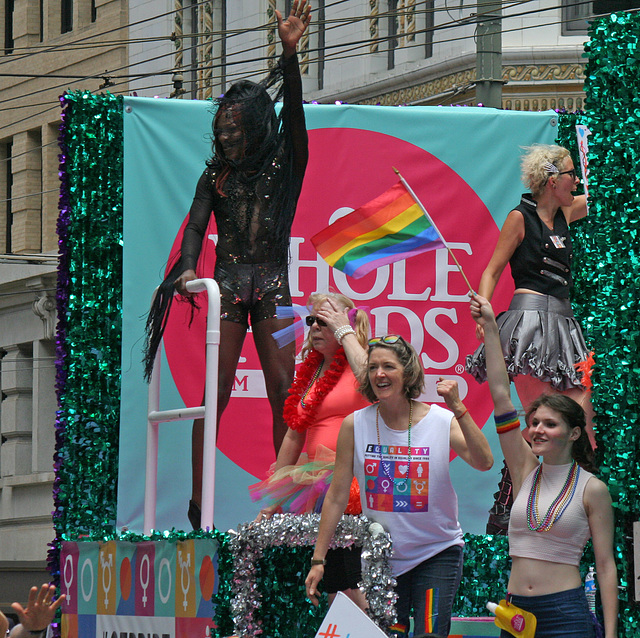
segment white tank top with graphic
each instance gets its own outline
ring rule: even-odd
[[[408,431],[391,430],[379,415],[379,442],[376,429],[377,404],[354,412],[354,474],[359,481],[363,513],[368,519],[379,522],[392,537],[393,549],[391,564],[394,576],[403,574],[427,559],[454,545],[464,545],[462,531],[459,524],[457,496],[452,486],[449,473],[451,412],[437,405],[431,405],[428,414],[411,428],[411,455],[408,448]]]

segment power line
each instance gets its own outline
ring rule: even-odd
[[[341,49],[328,55],[328,59],[332,61],[350,59],[372,54],[368,51],[353,52],[364,46],[370,46],[372,39],[367,40],[357,40],[352,42],[335,44],[324,48],[325,52],[328,49]],[[541,23],[509,29],[503,29],[500,33],[506,33],[514,31],[521,31],[526,29],[539,28],[561,24],[570,20],[560,20],[539,24]],[[415,31],[410,34],[415,35],[441,30],[452,26],[463,26],[449,23]],[[36,196],[57,191],[59,189],[51,189],[49,190],[40,192],[2,200],[3,202]],[[404,37],[408,34],[393,34],[374,40],[379,43],[383,43]],[[140,79],[153,76],[172,73],[174,71],[167,71],[165,72],[151,72],[134,76],[121,76],[124,77],[136,77]],[[54,141],[47,144],[30,149],[18,155],[7,158],[4,161],[38,150],[57,143],[58,142]],[[432,44],[441,44],[466,39],[470,36],[460,36],[439,40]],[[538,13],[538,10],[532,10],[509,15],[504,17],[512,18],[533,13]],[[400,50],[405,50],[418,47],[423,48],[425,43],[421,42],[411,45],[403,45]],[[56,107],[50,107],[44,111],[28,116],[22,120],[18,120],[18,123],[35,116],[43,114],[51,110]],[[142,90],[166,87],[166,84],[146,86]],[[524,2],[510,3],[509,7],[520,6],[531,0],[525,0]],[[186,80],[187,84],[197,84],[202,81],[194,80]],[[310,65],[317,62],[317,58],[313,58],[308,61]],[[221,68],[225,65],[219,64],[207,68]],[[544,11],[556,8],[560,8],[560,6],[547,7]],[[307,53],[318,52],[318,49],[309,49]],[[152,59],[159,59],[165,56],[158,56]],[[269,59],[263,57],[255,60],[262,60]],[[465,24],[472,24],[476,22],[465,22]],[[580,4],[587,4],[587,2],[581,2]],[[214,76],[213,80],[219,79]]]
[[[140,39],[141,42],[151,41],[176,40],[192,39],[199,36],[223,39],[247,33],[247,29],[229,29],[224,31],[213,31],[209,33],[195,33],[183,34],[178,37],[173,34],[169,36],[160,36],[154,39]],[[409,9],[403,10],[391,10],[380,13],[375,17],[379,20],[392,17],[406,17],[445,11],[448,9],[432,7],[421,10],[415,5],[413,11]],[[330,25],[327,30],[351,25],[357,22],[371,20],[372,15],[360,15],[355,17],[327,19],[321,24]],[[26,55],[33,55],[50,52],[62,46],[66,47],[81,43],[88,39],[126,28],[122,26],[92,36],[88,36],[77,41],[62,45],[46,48],[37,47],[37,51]],[[89,76],[57,75],[49,74],[49,77],[62,77],[83,80],[113,75],[113,71],[102,74],[96,74]],[[175,10],[126,25],[127,28],[176,13],[180,10]],[[269,30],[274,28],[274,22],[269,22],[250,29],[250,32]],[[505,0],[504,7],[529,3],[534,0],[521,0],[517,3],[510,0]],[[137,42],[136,38],[131,40],[113,41],[113,46],[120,46]],[[264,44],[251,48],[231,53],[230,55],[242,55],[257,48],[263,48]],[[4,60],[0,65],[22,59],[14,57]],[[217,43],[219,39],[212,42],[195,46],[204,46]],[[330,7],[341,4],[342,0],[327,6]],[[459,21],[453,20],[450,26],[455,26]],[[34,75],[29,77],[46,77],[46,75]],[[207,2],[201,2],[191,6],[199,6]],[[145,62],[139,62],[128,66],[133,66]],[[426,0],[418,4],[428,4]],[[437,28],[447,28],[446,24]],[[267,58],[260,57],[259,62]],[[96,46],[104,46],[102,42]],[[10,77],[14,74],[5,74]],[[174,51],[167,55],[173,55]]]
[[[174,72],[175,68],[145,73],[124,75],[116,75],[119,71],[132,69],[133,67],[176,55],[174,50],[157,56],[125,65],[102,74],[94,74],[90,76],[66,76],[81,81],[91,79],[102,78],[109,81],[113,78],[124,77],[135,80],[139,80],[145,77],[157,75],[168,75]],[[227,56],[227,60],[223,63],[206,67],[206,69],[225,68],[239,64],[263,63],[270,58],[264,55],[247,59],[246,54],[254,51],[263,49],[265,45],[258,45],[233,52]],[[373,43],[382,43],[394,40],[407,34],[395,34],[374,39],[356,40],[346,43],[333,44],[326,46],[325,50],[335,48],[340,49],[346,47],[369,46]],[[419,34],[428,31],[438,31],[477,23],[478,19],[483,14],[477,14],[463,20],[456,20],[413,32]],[[330,29],[338,28],[362,20],[371,20],[371,15],[348,18],[341,18],[325,21],[325,23],[336,23]],[[38,90],[26,95],[0,100],[0,104],[19,99],[32,96],[50,90],[63,88],[65,84]],[[562,8],[562,4],[550,7],[507,15],[505,19]],[[522,0],[517,2],[505,1],[503,5],[505,9],[521,6],[533,0]],[[193,45],[183,50],[184,54],[216,43],[209,42]],[[391,11],[377,15],[378,19],[386,17],[396,17],[399,13],[407,15],[406,11],[397,12]],[[274,24],[270,23],[251,30],[272,29]],[[257,70],[252,73],[243,72],[243,76],[248,77],[265,71]],[[418,14],[431,12],[435,9],[428,8],[414,12]],[[246,32],[238,29],[228,33],[238,35]],[[589,4],[591,0],[585,0],[576,4]],[[184,35],[179,39],[193,39],[188,35]],[[228,57],[241,56],[236,60],[229,60]],[[202,70],[201,66],[194,70]],[[188,72],[190,68],[182,69]]]
[[[373,43],[384,44],[385,42],[394,41],[408,34],[399,33],[378,38],[374,40],[369,38],[365,40],[355,40],[350,42],[333,44],[324,47],[324,51],[332,49],[340,49],[340,52],[336,54],[329,54],[330,59],[334,61],[341,59],[346,59],[355,57],[359,54],[346,55],[344,54],[358,48],[369,47]],[[81,81],[101,77],[106,80],[117,77],[119,77],[113,74],[125,69],[129,70],[135,66],[142,64],[147,64],[152,61],[156,61],[167,57],[175,55],[175,51],[173,51],[130,64],[125,65],[119,68],[101,75],[86,76],[78,80]],[[448,28],[453,28],[470,24],[475,24],[478,22],[479,14],[462,20],[456,20],[413,32],[412,35],[416,35],[428,32],[441,31]],[[206,70],[221,68],[227,69],[231,66],[238,64],[245,64],[259,62],[263,62],[269,59],[267,56],[260,56],[247,60],[246,56],[239,60],[227,60],[225,64],[207,65]],[[333,23],[331,29],[338,28],[347,24],[353,24],[355,21],[364,19],[369,20],[372,16],[358,16],[355,18],[349,18],[329,20],[325,21],[326,24]],[[167,75],[173,73],[175,69],[163,70],[144,73],[121,76],[138,80],[159,75]],[[561,9],[563,5],[554,5],[554,6],[511,14],[504,16],[504,19],[511,19],[534,13],[539,13],[550,10]],[[58,86],[41,89],[25,95],[0,101],[0,104],[35,95],[42,92],[61,88],[66,85],[58,85]],[[231,53],[229,57],[242,55],[242,54],[263,48],[263,44]],[[530,2],[533,0],[524,0],[520,2],[504,2],[503,5],[505,9],[521,6]],[[195,51],[204,46],[211,46],[211,43],[203,43],[201,44],[195,44],[187,49],[183,49],[183,52]],[[431,44],[435,45],[461,39],[465,39],[470,36],[464,36],[460,38],[452,38],[440,40]],[[265,72],[261,70],[252,72],[243,72],[235,76],[250,77],[258,73]],[[185,68],[184,71],[202,71],[203,67],[196,66],[195,68]],[[150,87],[137,87],[136,90],[147,90],[156,86],[166,86],[164,85],[153,85]],[[30,115],[17,122],[21,122],[32,117],[45,113],[41,112]],[[392,17],[397,15],[397,13],[388,12],[381,14],[383,16]],[[549,26],[552,24],[560,24],[567,21],[561,20],[549,23],[543,26]],[[591,2],[586,0],[582,2],[574,3],[575,5],[588,4]],[[419,10],[419,13],[426,13],[432,10],[430,9]],[[504,29],[500,32],[507,33],[516,29]],[[270,24],[258,28],[273,28],[273,24]],[[245,32],[238,29],[233,35]],[[188,39],[189,36],[182,35],[182,39]],[[410,49],[413,45],[401,47]],[[114,86],[118,86],[121,82],[116,84],[110,83]],[[216,80],[220,78],[216,77],[209,80]],[[173,11],[163,15],[168,15],[176,11]],[[152,18],[138,22],[144,22]],[[188,80],[186,81],[192,84],[194,83]],[[226,77],[230,74],[224,73]],[[365,55],[370,54],[367,51]],[[233,73],[230,77],[234,77]],[[423,46],[419,44],[416,46]]]
[[[337,51],[324,57],[332,61],[336,61],[356,58],[371,55],[370,51],[365,51],[354,53],[352,51],[371,45],[372,40],[361,40],[352,42],[330,45],[324,49],[343,49],[351,44],[351,49]],[[571,21],[567,19],[548,22],[547,23],[515,27],[511,29],[502,29],[500,33],[506,33],[562,24]],[[433,42],[433,45],[443,44],[467,39],[468,35],[443,39]],[[153,77],[157,75],[173,73],[173,71],[166,71],[164,72],[150,72],[136,76],[140,79],[147,77]],[[387,36],[375,40],[379,43],[384,43],[393,40],[398,39],[403,36],[400,34],[397,35]],[[136,88],[136,90],[146,90],[166,87],[166,84],[155,84]],[[440,26],[414,31],[415,35],[443,29],[445,27]],[[251,77],[259,73],[245,72],[234,74],[230,77]],[[401,50],[424,47],[424,43],[417,43],[414,45],[404,45]],[[41,112],[28,116],[22,120],[17,120],[20,122],[30,118],[47,112],[56,107],[52,107]],[[207,69],[226,68],[224,64],[218,64],[206,67]],[[535,10],[530,12],[523,12],[519,14],[508,16],[511,18],[536,12]],[[146,62],[163,58],[169,54],[164,54],[146,61]],[[111,91],[115,94],[129,93],[129,89],[124,91]],[[188,84],[193,84],[198,82],[198,80],[187,80],[184,81]],[[214,81],[219,80],[221,76],[212,76],[209,80]],[[309,60],[309,64],[317,63],[317,58],[313,58]],[[256,60],[266,60],[269,58],[256,58]],[[203,70],[204,67],[196,67],[196,70]],[[112,87],[117,87],[120,83],[115,83]],[[317,53],[318,49],[311,49],[311,52],[316,51]]]
[[[100,36],[118,32],[123,29],[127,29],[155,20],[175,14],[180,10],[174,10],[159,14],[146,18],[124,25],[115,27],[98,33],[85,36],[74,41],[62,42],[60,44],[52,45],[45,49],[37,52],[40,53],[54,52],[66,48],[71,45],[86,41]],[[20,57],[8,59],[0,61],[0,65],[22,59],[26,57],[31,57],[35,53],[28,53]],[[196,7],[207,4],[209,0],[204,0],[196,3],[190,6]]]
[[[340,49],[334,53],[330,53],[328,57],[333,61],[357,57],[370,54],[369,50],[358,54],[352,54],[351,52],[360,48],[368,47],[375,43],[384,44],[404,37],[408,34],[393,34],[386,36],[382,36],[374,40],[357,40],[327,45],[322,50]],[[412,32],[411,35],[417,35],[439,31],[455,26],[463,26],[448,24],[437,25]],[[562,24],[570,20],[559,20],[548,22],[542,25],[533,25],[508,29],[502,29],[501,33],[506,33],[514,31],[558,24]],[[433,42],[433,46],[466,39],[472,36],[466,35],[465,36],[442,39]],[[228,68],[232,63],[222,64],[207,65],[207,69]],[[538,12],[534,10],[510,15],[509,19]],[[404,45],[400,50],[424,46],[424,43],[416,43],[416,45]],[[250,77],[256,74],[244,72],[241,77]],[[317,53],[320,49],[308,49],[306,53]],[[520,3],[513,3],[508,6],[512,7],[525,4],[525,1]],[[317,62],[317,58],[312,58],[307,62],[311,64]],[[477,17],[473,21],[469,21],[464,24],[477,24]],[[268,58],[256,58],[249,61],[260,61]],[[561,8],[561,4],[544,10]],[[220,77],[215,76],[209,79],[216,80]],[[141,87],[136,90],[144,90],[148,87]],[[203,70],[203,67],[197,67],[197,70]],[[245,58],[242,62],[249,62]]]
[[[4,203],[12,201],[34,197],[54,192],[59,192],[59,188],[54,189],[50,189],[43,191],[38,192],[19,196],[13,196],[9,198],[4,199],[0,199],[0,203]]]

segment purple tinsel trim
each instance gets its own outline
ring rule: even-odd
[[[67,329],[66,314],[68,305],[69,263],[68,240],[69,214],[69,186],[66,168],[68,150],[66,142],[68,111],[70,104],[65,94],[59,97],[62,110],[58,141],[61,151],[59,158],[59,176],[60,180],[59,211],[57,226],[59,253],[57,287],[56,291],[57,313],[56,348],[56,392],[58,407],[62,404],[67,378],[67,372],[65,364],[66,352],[65,346]],[[55,533],[55,537],[49,545],[48,556],[48,568],[54,584],[59,588],[60,584],[60,554],[63,530],[60,530],[64,505],[60,498],[60,477],[61,463],[60,452],[66,443],[65,426],[59,409],[56,413],[55,432],[54,471],[53,497],[54,507],[52,514]],[[53,636],[57,638],[61,635],[59,623],[52,623]]]

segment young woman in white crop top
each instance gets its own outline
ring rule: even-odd
[[[489,301],[477,295],[471,299],[471,314],[484,332],[489,386],[494,404],[499,440],[513,481],[514,501],[509,528],[509,538],[512,567],[509,580],[509,599],[516,605],[535,614],[537,618],[536,638],[568,637],[591,638],[595,635],[595,628],[588,608],[579,570],[580,557],[588,538],[592,538],[604,618],[605,638],[617,637],[618,585],[613,550],[614,519],[610,496],[605,484],[590,474],[592,452],[585,429],[585,415],[579,404],[563,395],[542,395],[528,408],[526,422],[530,447],[521,434],[520,423],[510,397],[510,389],[494,314]]]

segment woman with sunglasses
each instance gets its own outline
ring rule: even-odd
[[[573,315],[570,300],[572,281],[572,248],[569,224],[587,215],[585,195],[574,197],[573,193],[579,181],[569,151],[557,145],[535,145],[528,148],[521,162],[521,177],[530,192],[522,195],[521,202],[507,216],[491,259],[482,275],[478,289],[479,295],[490,300],[506,265],[510,264],[515,290],[509,309],[497,316],[502,348],[510,378],[515,384],[522,405],[526,407],[542,393],[560,392],[571,397],[582,405],[588,416],[588,432],[592,431],[590,398],[581,382],[581,374],[574,365],[587,360],[588,352],[580,327]],[[493,510],[487,533],[506,533],[510,503],[508,476]],[[481,344],[474,354],[467,357],[466,370],[480,382],[486,381],[485,348]],[[476,326],[476,335],[482,340],[482,327]]]
[[[358,383],[355,377],[366,366],[366,350],[369,333],[369,321],[366,311],[356,308],[352,300],[340,294],[313,293],[307,302],[311,313],[306,318],[309,332],[301,353],[302,361],[284,406],[284,418],[288,428],[271,475],[268,479],[249,488],[254,500],[260,499],[265,502],[256,520],[268,518],[278,511],[302,514],[320,510],[321,503],[332,477],[335,460],[336,444],[341,423],[348,414],[367,405],[368,401],[358,392]],[[328,556],[326,589],[331,603],[337,591],[342,591],[362,608],[366,608],[366,599],[357,586],[361,578],[360,547],[333,550]],[[351,497],[343,512],[354,515],[361,513],[358,485],[354,480],[351,486]],[[301,454],[306,444],[306,454]]]
[[[532,446],[526,443],[520,433],[520,422],[511,400],[509,381],[505,367],[497,324],[490,303],[479,295],[471,299],[471,315],[484,330],[489,387],[495,407],[495,418],[501,447],[513,480],[514,501],[509,524],[509,551],[512,563],[508,586],[508,599],[515,605],[533,613],[537,618],[536,638],[572,637],[591,638],[596,635],[593,619],[589,611],[579,570],[580,562],[587,539],[592,539],[604,618],[605,638],[614,638],[617,634],[618,586],[613,549],[614,516],[610,497],[606,485],[593,476],[593,451],[587,436],[584,410],[574,400],[562,395],[543,395],[537,398],[528,409],[525,423]],[[504,630],[500,636],[511,636]]]
[[[361,376],[361,391],[366,398],[377,403],[349,415],[344,421],[339,434],[334,476],[323,505],[319,532],[306,582],[307,596],[317,605],[318,584],[323,577],[325,559],[330,542],[346,504],[354,473],[360,485],[362,509],[367,518],[381,524],[391,536],[393,543],[391,566],[397,582],[397,604],[398,622],[408,628],[412,608],[417,633],[430,631],[439,636],[448,636],[453,602],[462,574],[463,535],[458,522],[457,499],[450,480],[450,452],[454,452],[475,469],[486,471],[492,467],[493,459],[489,444],[459,397],[456,381],[440,379],[436,389],[449,409],[416,401],[424,387],[424,372],[416,351],[401,336],[390,335],[370,340],[366,369]],[[427,613],[427,593],[430,589],[433,606]]]

